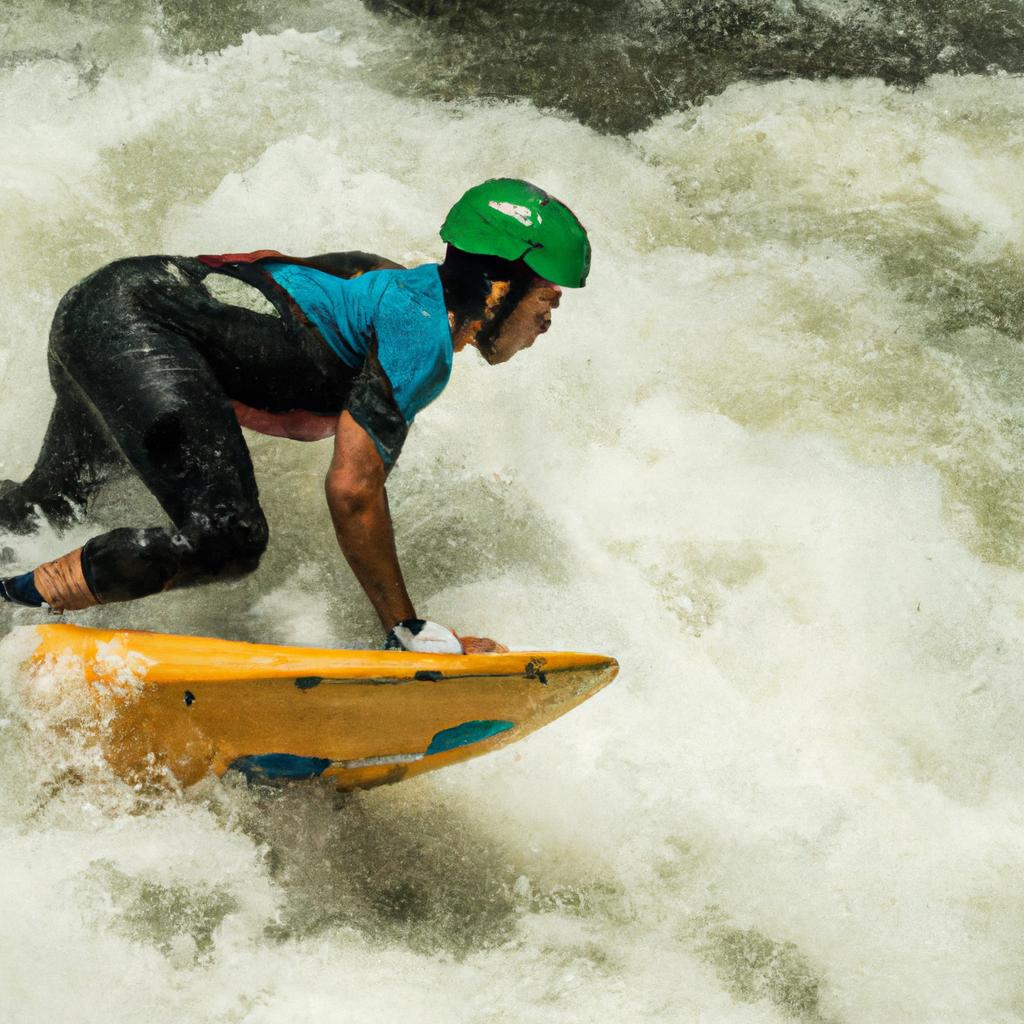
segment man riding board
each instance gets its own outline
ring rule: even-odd
[[[0,580],[0,597],[15,604],[76,610],[252,572],[267,546],[268,531],[241,426],[298,440],[336,439],[326,479],[326,497],[341,550],[381,620],[389,648],[452,653],[503,650],[487,638],[458,638],[449,628],[417,618],[397,557],[385,486],[416,413],[440,394],[450,377],[453,353],[473,346],[490,365],[506,361],[548,329],[563,287],[583,287],[589,271],[590,247],[586,231],[569,208],[536,186],[518,179],[492,179],[470,189],[452,208],[440,232],[447,246],[444,262],[409,268],[360,251],[302,259],[271,251],[196,257],[149,256],[116,261],[86,278],[63,296],[54,318],[47,355],[56,401],[36,467],[23,483],[0,482],[0,530],[33,531],[40,515],[59,528],[77,520],[100,485],[127,462],[159,501],[173,525],[115,529],[32,571]],[[276,308],[276,317],[217,301],[203,282],[209,274],[225,274],[258,288]]]

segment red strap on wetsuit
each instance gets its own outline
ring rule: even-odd
[[[265,435],[286,438],[299,441],[318,441],[335,435],[338,427],[339,414],[319,414],[301,410],[293,410],[281,413],[273,413],[248,406],[236,400],[232,400],[233,409],[240,426]]]
[[[269,249],[243,253],[237,253],[213,255],[200,255],[196,257],[198,261],[214,269],[219,269],[228,264],[237,263],[252,263],[271,258],[279,258],[287,261],[291,259],[278,251]]]

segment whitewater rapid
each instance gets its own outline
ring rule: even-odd
[[[570,202],[592,234],[595,261],[587,289],[565,295],[551,331],[529,352],[498,368],[460,354],[447,392],[418,418],[388,489],[410,591],[429,617],[520,646],[608,651],[622,663],[616,684],[563,720],[502,753],[392,788],[344,798],[312,785],[272,793],[212,779],[185,793],[134,791],[110,776],[88,746],[56,731],[25,695],[24,638],[15,630],[0,648],[0,1017],[6,1022],[427,1022],[640,1021],[1005,1024],[1023,1019],[1024,781],[1021,759],[1024,598],[1022,269],[1024,80],[1009,75],[935,76],[911,92],[873,78],[736,84],[625,135],[608,135],[527,101],[426,96],[386,84],[414,31],[339,3],[322,28],[250,32],[218,53],[168,53],[149,24],[102,22],[103,61],[41,51],[0,66],[0,269],[6,308],[0,351],[0,478],[30,470],[51,406],[44,361],[48,320],[64,289],[98,265],[132,253],[368,249],[410,264],[439,258],[439,219],[466,186],[489,175],[525,176]],[[87,612],[75,621],[310,644],[378,644],[376,621],[338,555],[321,490],[330,447],[249,437],[273,540],[259,572],[245,580]],[[3,538],[26,568],[113,524],[141,524],[160,513],[137,484],[105,494],[93,522],[62,537]],[[19,610],[10,625],[41,621]]]

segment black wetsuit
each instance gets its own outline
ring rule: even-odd
[[[192,257],[149,256],[116,261],[84,279],[64,296],[54,316],[49,345],[49,368],[57,400],[35,469],[21,485],[4,482],[0,491],[0,529],[24,533],[34,528],[36,508],[58,526],[78,519],[91,494],[108,478],[126,465],[143,479],[174,525],[117,529],[89,540],[82,553],[82,567],[88,587],[101,602],[126,600],[213,578],[238,576],[256,568],[269,537],[249,453],[230,400],[271,412],[296,410],[335,415],[344,409],[360,373],[345,365],[295,312],[283,306],[282,294],[267,293],[282,315],[263,314],[218,301],[202,282],[213,270]],[[360,252],[315,258],[329,271],[343,277],[389,263]]]

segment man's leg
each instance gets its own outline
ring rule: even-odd
[[[206,291],[163,258],[149,257],[109,265],[72,290],[58,311],[50,346],[54,358],[80,389],[122,455],[160,502],[174,525],[118,529],[90,540],[86,545],[23,577],[8,582],[7,590],[16,600],[40,598],[60,610],[145,596],[168,588],[244,574],[255,569],[267,543],[267,531],[248,451],[227,396],[209,366],[186,336],[198,326],[187,321],[202,304]]]
[[[34,532],[38,527],[40,514],[53,525],[62,527],[79,520],[90,498],[123,461],[66,371],[51,359],[51,381],[57,395],[35,468],[21,484],[8,480],[0,481],[0,530],[20,534]]]

